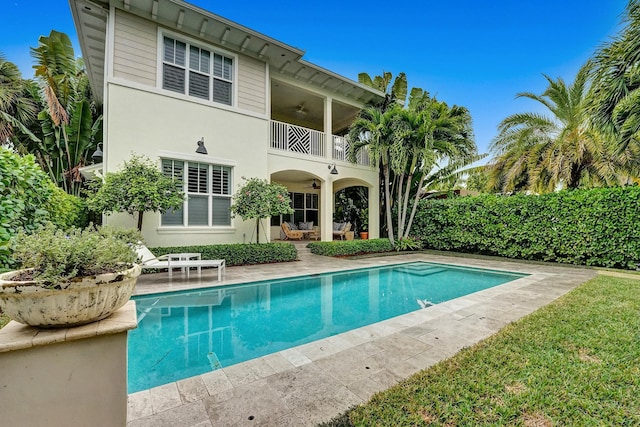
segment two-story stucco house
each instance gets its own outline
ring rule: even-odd
[[[104,137],[102,173],[115,171],[133,154],[142,154],[154,160],[163,171],[181,181],[187,197],[181,210],[163,214],[144,215],[143,231],[149,246],[248,242],[255,233],[255,223],[231,217],[229,210],[233,195],[244,177],[257,177],[286,185],[292,196],[296,221],[312,222],[319,226],[322,240],[331,240],[335,191],[352,186],[366,186],[368,190],[370,237],[377,237],[379,210],[378,174],[364,152],[355,165],[345,161],[349,145],[343,136],[359,110],[366,103],[380,100],[383,94],[302,59],[302,51],[180,0],[69,0],[83,55],[93,89],[104,105]],[[134,219],[124,213],[107,217],[107,223],[135,226]],[[271,220],[271,239],[280,237],[279,217]]]

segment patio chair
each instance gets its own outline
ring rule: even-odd
[[[341,224],[338,229],[333,229],[333,234],[334,238],[336,237],[340,237],[341,241],[345,239],[345,234],[351,229],[351,225],[350,221],[345,223],[341,223]]]
[[[285,235],[285,239],[283,240],[302,240],[304,236],[303,232],[299,230],[291,230],[289,225],[286,221],[281,224],[281,227]]]
[[[217,267],[218,277],[218,281],[221,281],[222,277],[226,272],[226,264],[224,259],[216,260],[206,260],[201,259],[201,253],[176,253],[168,254],[157,257],[143,244],[137,244],[136,249],[140,262],[142,268],[157,269],[168,269],[169,278],[172,278],[172,273],[174,268],[181,268],[184,273],[185,269],[189,279],[189,274],[190,268],[196,268],[200,277],[202,267]]]

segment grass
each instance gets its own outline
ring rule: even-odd
[[[612,425],[623,426],[640,425],[640,281],[634,278],[598,276],[555,302],[508,326],[497,334],[375,396],[366,404],[354,408],[324,426],[439,426],[491,425],[528,426],[582,425],[587,426]]]
[[[5,315],[0,310],[0,329],[4,327],[11,319]]]

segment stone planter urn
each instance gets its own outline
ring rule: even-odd
[[[8,272],[0,275],[0,309],[8,316],[18,322],[28,325],[43,328],[52,328],[77,326],[104,319],[123,306],[130,298],[134,290],[137,279],[141,272],[141,267],[135,263],[131,268],[113,273],[106,273],[89,277],[78,277],[77,279],[52,286],[47,286],[31,281],[13,281],[12,278],[20,274],[23,270]]]

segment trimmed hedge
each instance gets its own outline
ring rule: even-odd
[[[438,200],[422,200],[412,231],[423,241],[425,248],[502,256],[512,258],[547,261],[583,265],[635,269],[640,260],[640,187],[619,187],[566,191],[537,196],[529,195],[498,196],[494,195]]]
[[[247,265],[294,261],[297,260],[297,252],[294,245],[287,243],[265,243],[261,244],[230,244],[191,246],[163,247],[149,248],[157,256],[170,253],[199,252],[202,254],[202,259],[225,259],[227,266]]]
[[[371,253],[380,253],[393,251],[393,247],[390,243],[388,239],[372,239],[368,240],[335,241],[331,242],[312,242],[307,245],[313,254],[328,256],[348,256]]]

